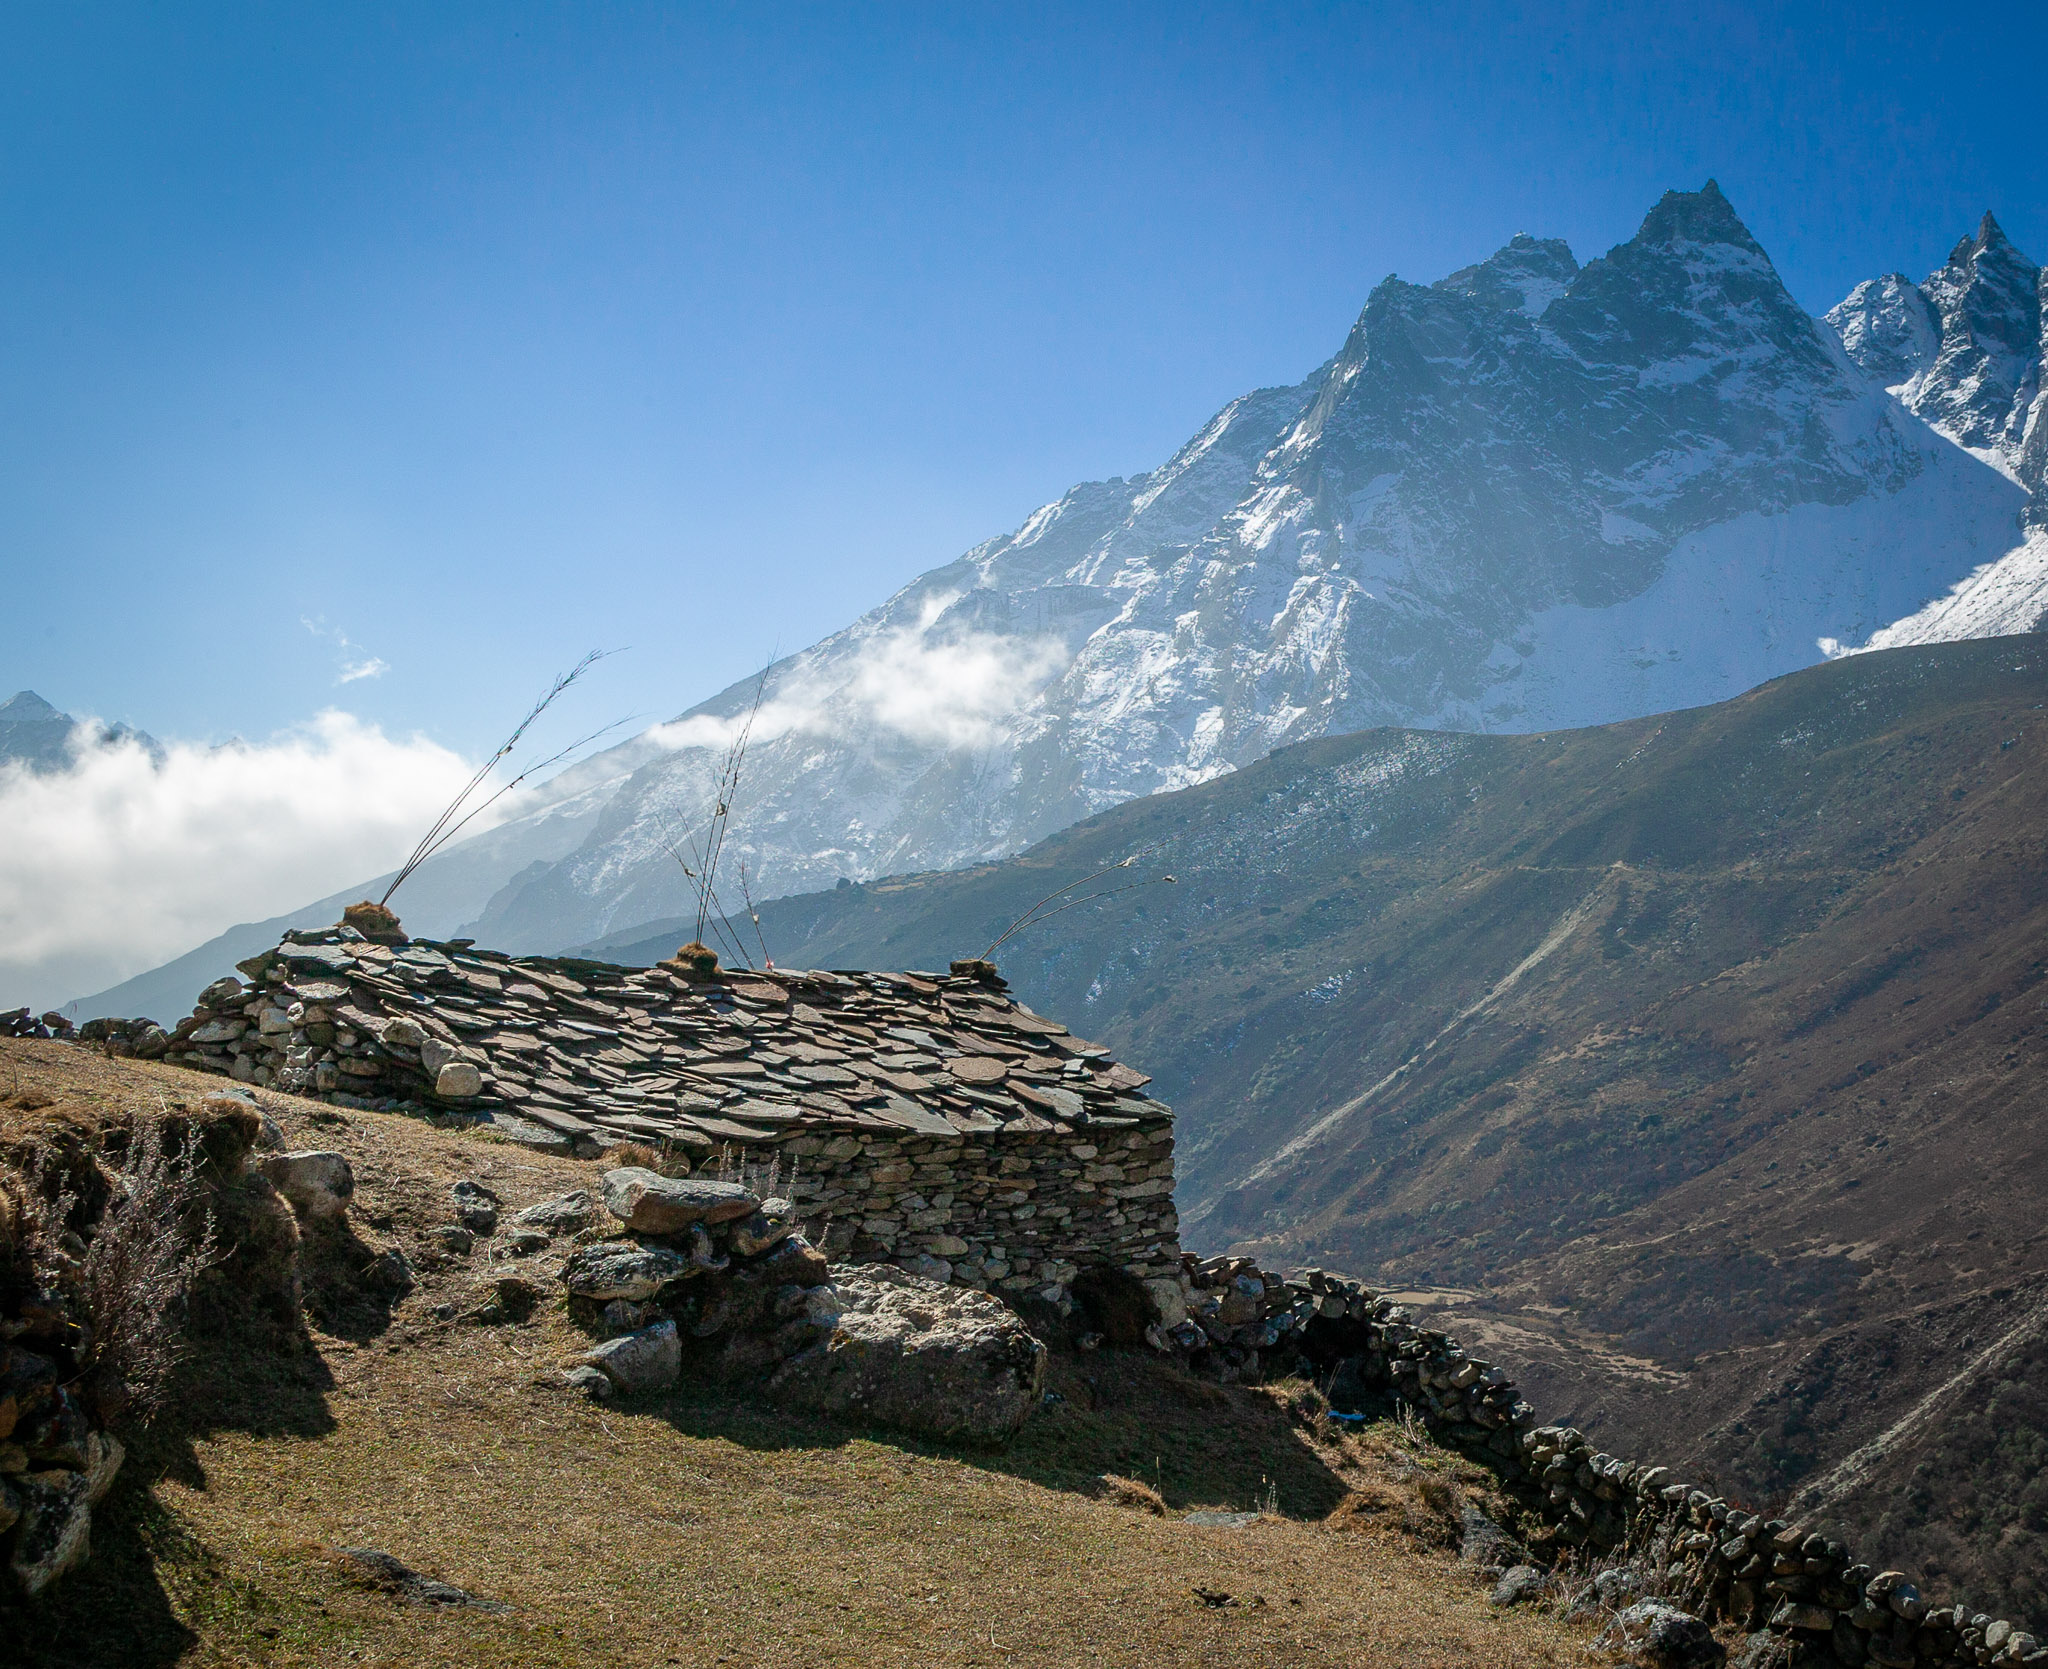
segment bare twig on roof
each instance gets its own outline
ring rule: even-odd
[[[586,654],[568,673],[561,675],[513,729],[511,733],[438,816],[378,901],[383,906],[421,865],[447,845],[468,822],[540,770],[559,762],[628,721],[620,720],[595,731],[545,759],[530,765],[473,806],[468,804],[498,766],[517,749],[525,734],[547,709],[608,652],[594,650]]]

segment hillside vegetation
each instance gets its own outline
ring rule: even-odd
[[[0,1655],[9,1665],[328,1664],[627,1665],[738,1664],[1543,1666],[1582,1661],[1589,1629],[1537,1609],[1491,1610],[1485,1581],[1458,1561],[1468,1505],[1509,1517],[1484,1474],[1392,1422],[1346,1434],[1307,1417],[1319,1404],[1308,1387],[1218,1388],[1138,1354],[1056,1357],[1050,1402],[1006,1449],[950,1448],[773,1412],[741,1392],[699,1389],[599,1406],[563,1389],[560,1366],[588,1342],[553,1305],[496,1326],[459,1319],[503,1263],[442,1248],[455,1181],[482,1183],[509,1210],[594,1182],[602,1168],[407,1119],[256,1093],[289,1145],[345,1153],[357,1180],[346,1218],[298,1246],[299,1302],[283,1313],[218,1292],[197,1314],[196,1351],[163,1418],[140,1434],[94,1526],[94,1556],[30,1606],[0,1598]],[[100,1059],[67,1044],[0,1041],[0,1135],[81,1129],[217,1085],[174,1068]],[[229,1245],[236,1287],[275,1293],[282,1245],[254,1260]],[[370,1548],[481,1603],[450,1602],[346,1553]],[[1204,1525],[1181,1517],[1191,1507],[1266,1510],[1247,1524]]]
[[[788,966],[933,966],[980,950],[1043,896],[1135,855],[1097,888],[1171,871],[1178,880],[1070,910],[1006,943],[999,959],[1020,995],[1150,1072],[1179,1114],[1180,1205],[1188,1244],[1326,1264],[1416,1292],[1507,1362],[1537,1400],[1620,1452],[1657,1453],[1758,1501],[1795,1501],[1883,1557],[1988,1606],[2046,1612],[2047,1239],[2030,1179],[2048,1157],[2041,1110],[2043,981],[2048,959],[2048,641],[2032,636],[1856,656],[1787,677],[1720,705],[1593,729],[1495,738],[1384,730],[1304,744],[1200,788],[1121,806],[1002,864],[841,889],[762,907],[768,949]],[[600,954],[642,961],[674,949],[669,927],[606,941]]]

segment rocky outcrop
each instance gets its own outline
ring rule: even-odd
[[[828,1291],[839,1312],[828,1333],[816,1343],[787,1359],[768,1381],[767,1394],[782,1405],[954,1439],[998,1441],[1014,1436],[1043,1395],[1046,1349],[1007,1306],[984,1294],[943,1286],[882,1264],[843,1270]]]
[[[1042,1394],[1046,1349],[1011,1309],[993,1297],[885,1265],[833,1267],[797,1226],[791,1205],[733,1181],[666,1177],[639,1167],[620,1167],[601,1179],[606,1208],[626,1231],[619,1239],[582,1240],[559,1267],[571,1314],[601,1339],[574,1364],[569,1383],[597,1397],[671,1390],[685,1376],[762,1383],[781,1405],[867,1424],[980,1441],[998,1441],[1016,1432]],[[589,1196],[570,1195],[529,1208],[514,1221],[532,1232],[588,1234]]]

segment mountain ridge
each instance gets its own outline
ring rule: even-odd
[[[707,815],[714,768],[758,694],[762,704],[728,846],[757,900],[854,879],[997,858],[1122,800],[1202,782],[1306,737],[1391,724],[1480,732],[1544,730],[1705,704],[1835,653],[2015,630],[2048,613],[2048,534],[2021,537],[2032,500],[2014,465],[1987,461],[1918,413],[1864,364],[1927,349],[1916,396],[1935,416],[1984,393],[1974,332],[2021,329],[1978,295],[2000,272],[2036,269],[1995,241],[1957,270],[1944,314],[1915,287],[1885,291],[1894,313],[1948,321],[1900,347],[1867,285],[1822,322],[1801,310],[1716,184],[1654,204],[1636,237],[1581,266],[1562,242],[1519,235],[1492,256],[1428,285],[1391,278],[1374,287],[1339,352],[1306,379],[1232,400],[1158,471],[1074,487],[1017,528],[918,578],[857,622],[598,759],[575,840],[563,849],[561,825],[442,858],[493,884],[461,920],[430,924],[513,950],[552,950],[687,908],[691,889],[671,848]]]

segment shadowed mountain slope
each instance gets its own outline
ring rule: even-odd
[[[2048,1256],[2037,1182],[2047,1161],[2041,1024],[2048,946],[2048,639],[2030,636],[1857,656],[1787,677],[1721,705],[1586,730],[1507,738],[1380,730],[1293,747],[1217,783],[1117,808],[1004,863],[779,901],[761,911],[769,948],[787,964],[919,966],[978,951],[1037,898],[1134,853],[1151,854],[1097,887],[1171,870],[1179,880],[1073,909],[1003,947],[1003,969],[1023,995],[1151,1072],[1180,1115],[1180,1202],[1189,1244],[1324,1264],[1420,1290],[1615,1451],[1672,1453],[1757,1500],[1804,1500],[1890,1561],[1953,1580],[1978,1603],[2048,1609],[2038,1532],[2048,1527],[2048,1400],[2040,1395]],[[672,951],[670,930],[639,953]]]

